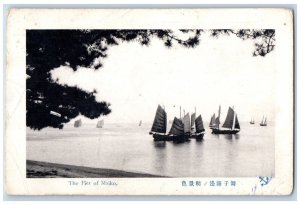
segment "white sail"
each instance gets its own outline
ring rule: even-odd
[[[267,126],[267,117],[265,116],[263,116],[263,118],[260,124],[260,126]]]
[[[184,125],[184,133],[190,133],[191,131],[190,116],[188,112],[183,118],[182,121]]]
[[[235,112],[234,111],[234,116],[232,126],[231,130],[232,129],[233,130],[235,126],[236,116]]]
[[[264,115],[261,122],[261,124],[264,124]]]
[[[193,128],[195,124],[196,113],[193,113],[191,116],[191,127]]]
[[[223,125],[224,128],[234,129],[238,129],[239,131],[240,127],[239,122],[237,116],[237,115],[234,110],[230,107],[229,107],[227,115],[225,121]]]
[[[267,125],[267,117],[265,117],[264,124],[265,125]]]

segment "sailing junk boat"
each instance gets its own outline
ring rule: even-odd
[[[169,132],[169,136],[171,140],[173,140],[177,142],[183,142],[187,140],[187,138],[185,136],[184,123],[179,119],[175,117],[173,121],[172,127],[171,128]]]
[[[261,121],[260,126],[267,126],[267,118],[263,116],[262,123]]]
[[[153,124],[151,130],[149,134],[153,135],[154,141],[173,141],[182,142],[188,140],[188,138],[185,134],[188,129],[188,125],[185,126],[182,120],[175,117],[172,123],[171,129],[170,130],[168,134],[166,134],[167,122],[167,115],[164,109],[159,105],[158,106],[156,112],[156,113]],[[185,120],[189,120],[189,115],[186,115]]]
[[[167,122],[167,115],[164,109],[159,105],[158,106],[156,112],[156,113],[152,127],[150,132],[148,133],[152,135],[153,135],[154,141],[167,141],[172,140],[172,137],[171,137],[166,134]],[[174,122],[173,123],[174,125]]]
[[[253,118],[251,118],[250,124],[255,124],[255,122]]]
[[[203,139],[203,137],[205,133],[205,131],[201,115],[199,115],[195,120],[195,126],[196,130],[194,134],[193,132],[191,135],[191,138],[202,139]]]
[[[99,120],[97,123],[96,127],[99,128],[103,128],[104,124],[104,120]]]
[[[213,115],[210,122],[209,126],[212,130],[214,128],[219,128],[220,120],[220,115],[221,107],[219,105],[218,117],[216,118],[214,113]]]
[[[83,124],[82,123],[81,119],[77,120],[74,122],[74,127],[79,127]]]
[[[149,134],[153,135],[154,141],[168,141],[183,142],[188,141],[192,134],[195,138],[203,138],[204,133],[204,129],[203,122],[201,116],[200,114],[200,116],[193,120],[193,116],[191,121],[194,121],[195,126],[196,130],[195,133],[191,134],[191,124],[190,117],[189,113],[185,114],[183,118],[179,119],[175,117],[173,121],[172,120],[172,125],[170,130],[168,134],[166,134],[167,122],[167,115],[164,109],[159,105],[158,106],[156,112],[156,113],[153,124],[151,130]]]
[[[227,115],[224,123],[222,127],[227,129],[220,129],[219,126],[220,122],[217,127],[212,128],[212,133],[215,134],[235,134],[239,132],[240,130],[240,125],[238,120],[237,115],[234,110],[230,107],[229,107]],[[219,114],[218,118],[220,119],[220,106],[219,109]]]
[[[140,120],[139,125],[140,127],[142,124],[142,120]]]

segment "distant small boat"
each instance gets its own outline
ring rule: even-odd
[[[79,127],[83,124],[82,123],[81,119],[77,120],[74,122],[74,127]]]
[[[218,128],[220,123],[220,107],[219,105],[219,110],[218,117],[215,117],[215,112],[211,118],[209,126],[211,129],[216,128]]]
[[[102,119],[103,120],[99,120],[97,123],[96,127],[99,128],[103,128],[104,124],[104,120]]]
[[[250,124],[255,124],[255,122],[253,118],[251,118]]]
[[[222,127],[226,129],[223,129],[219,128],[220,121],[219,120],[220,118],[221,108],[219,105],[219,110],[217,119],[218,119],[217,123],[217,127],[213,127],[212,129],[212,133],[215,134],[235,134],[239,132],[240,130],[240,125],[238,120],[237,115],[233,109],[234,108],[229,107],[227,115],[224,123]]]
[[[140,120],[139,125],[140,127],[142,124],[142,120]]]
[[[267,117],[262,116],[264,117],[263,118],[260,124],[260,126],[267,126]]]
[[[216,121],[215,114],[213,114],[210,121],[209,126],[211,128],[213,128],[217,126]]]

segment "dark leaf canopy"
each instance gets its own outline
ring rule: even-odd
[[[46,127],[63,128],[63,125],[80,114],[92,119],[111,113],[110,103],[102,101],[97,101],[95,96],[96,90],[92,92],[84,91],[77,87],[58,84],[57,80],[51,78],[50,71],[63,65],[67,65],[75,71],[80,67],[86,67],[90,69],[98,69],[103,66],[102,59],[107,57],[107,50],[112,46],[116,46],[124,42],[135,41],[139,42],[142,46],[151,46],[151,39],[156,38],[160,39],[166,47],[171,48],[176,43],[187,48],[193,48],[200,45],[201,34],[206,31],[199,29],[183,29],[178,31],[187,37],[178,37],[173,30],[27,30],[26,35],[26,72],[27,76],[26,85],[26,122],[27,126],[33,129],[41,129]],[[274,50],[275,44],[275,30],[270,29],[260,30],[246,30],[214,29],[207,32],[211,32],[211,36],[217,38],[221,35],[233,35],[244,40],[249,39],[254,40],[254,47],[253,56],[264,56]]]

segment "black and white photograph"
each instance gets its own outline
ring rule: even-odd
[[[213,176],[230,177],[274,176],[274,119],[275,115],[274,96],[274,66],[276,55],[276,31],[271,29],[191,29],[167,30],[26,30],[26,89],[27,163],[26,167],[27,177],[209,177]]]
[[[189,26],[181,23],[175,25],[162,18],[171,25],[145,28],[143,24],[128,23],[126,27],[117,25],[105,28],[99,24],[93,24],[95,27],[69,26],[52,27],[33,22],[22,31],[24,42],[22,46],[25,65],[17,68],[25,73],[23,88],[18,88],[23,103],[21,108],[10,106],[14,114],[17,109],[24,109],[26,117],[22,123],[24,138],[24,154],[21,160],[24,177],[31,182],[43,182],[47,179],[53,184],[58,177],[71,187],[79,185],[96,185],[95,181],[81,181],[76,179],[101,179],[101,185],[121,187],[122,179],[157,180],[166,183],[173,178],[174,193],[180,194],[179,189],[195,189],[184,193],[197,193],[197,189],[209,187],[212,194],[227,192],[234,194],[240,193],[261,194],[281,194],[273,190],[264,191],[267,186],[277,186],[276,177],[283,175],[289,176],[292,166],[291,162],[293,117],[292,106],[293,95],[292,48],[289,36],[285,44],[281,28],[267,24],[260,25],[241,23],[237,25],[229,24],[198,24],[193,15],[187,10],[182,13],[175,10],[174,13],[184,19],[183,14],[191,15],[194,24]],[[292,27],[289,11],[279,10],[280,14],[277,21],[283,28]],[[141,11],[129,11],[121,13],[118,17],[136,16]],[[240,188],[247,179],[254,179],[258,182],[244,189]],[[268,10],[257,12],[267,18],[275,14]],[[106,20],[110,25],[114,23],[114,14],[109,14]],[[286,138],[286,145],[278,146],[278,139]],[[220,12],[219,19],[229,13],[225,10]],[[256,11],[250,11],[247,19],[254,15]],[[70,17],[71,25],[77,20]],[[147,18],[156,13],[151,10]],[[172,15],[166,15],[166,19],[171,19]],[[79,13],[85,20],[85,13]],[[283,160],[289,165],[280,164]],[[202,10],[194,12],[201,15]],[[281,75],[283,68],[286,75]],[[283,45],[291,49],[283,49]],[[150,194],[156,192],[140,192]],[[162,193],[171,193],[163,190]],[[287,160],[282,159],[285,155]]]

